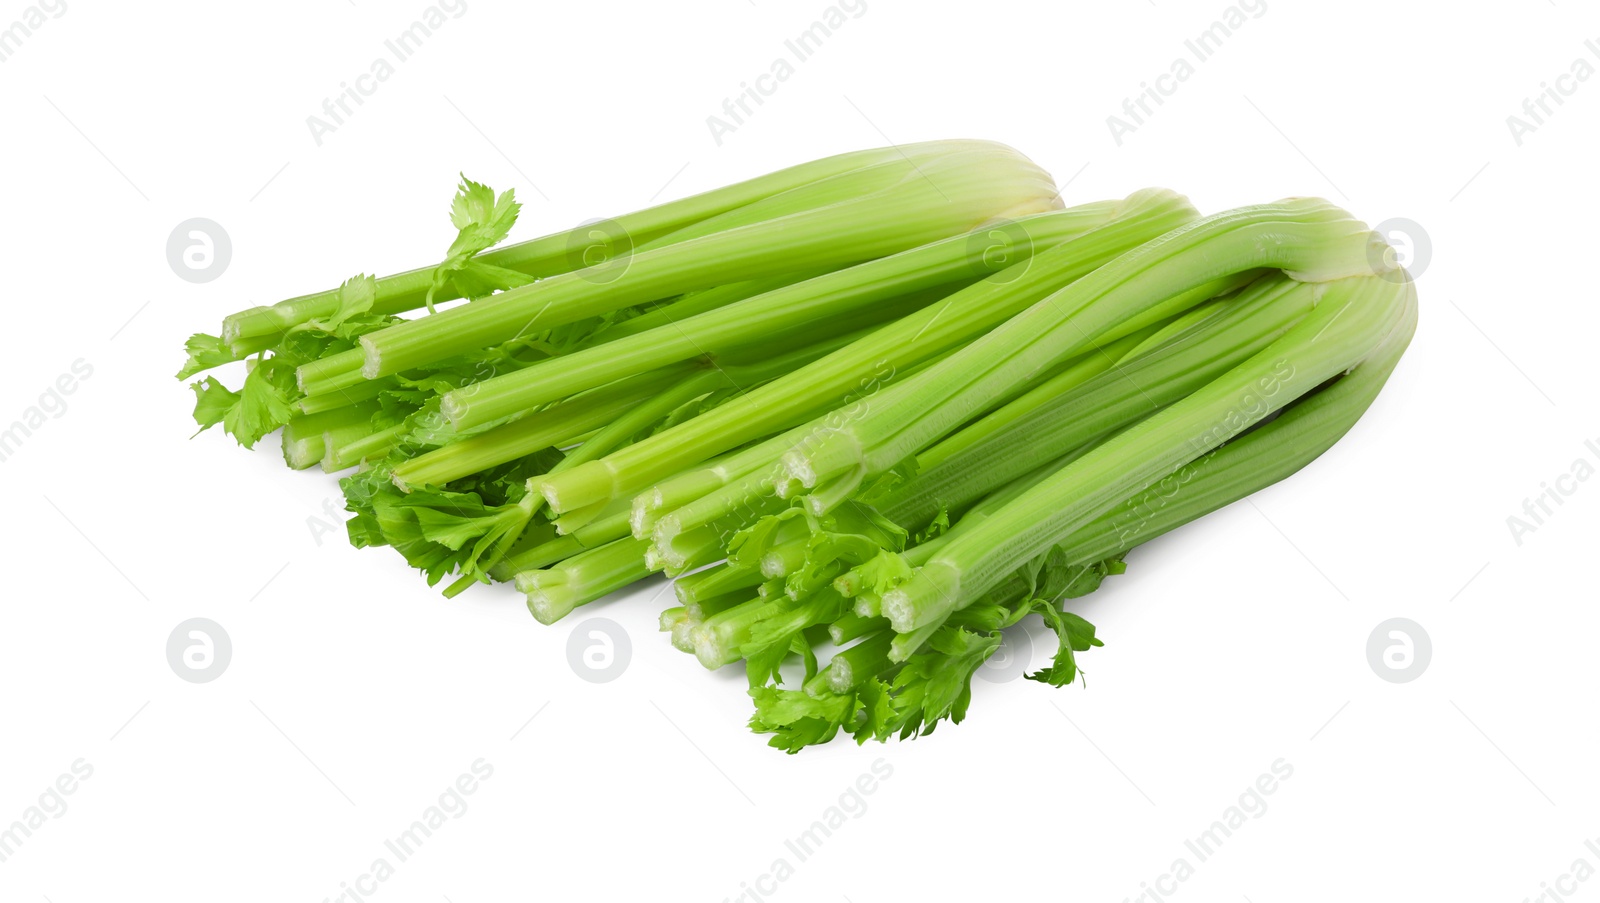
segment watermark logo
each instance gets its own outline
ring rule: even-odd
[[[182,280],[197,284],[208,283],[220,277],[226,270],[231,259],[231,240],[225,229],[213,220],[202,218],[192,218],[177,225],[169,235],[166,248],[168,262],[172,270]]]
[[[1379,223],[1372,231],[1384,241],[1369,245],[1368,256],[1371,272],[1392,283],[1404,282],[1407,273],[1413,281],[1418,279],[1427,268],[1431,258],[1432,246],[1428,233],[1415,221],[1404,218],[1392,218]]]
[[[1022,277],[1028,271],[1033,253],[1033,244],[1026,226],[1020,222],[1004,219],[996,219],[982,225],[969,234],[966,244],[966,261],[972,272],[983,277],[985,281],[997,284],[1011,283]]]
[[[605,618],[591,618],[577,625],[569,636],[567,647],[568,660],[573,672],[583,679],[593,683],[607,683],[619,677],[626,671],[631,659],[631,639],[621,624]]]
[[[598,285],[608,284],[622,277],[630,266],[634,247],[631,235],[621,224],[609,219],[593,219],[582,223],[568,235],[566,253],[567,265],[581,278]]]
[[[1420,624],[1405,618],[1393,618],[1380,623],[1369,636],[1366,647],[1368,662],[1375,674],[1391,683],[1407,683],[1420,677],[1426,670],[1431,660],[1432,647],[1430,637]]]
[[[1001,645],[977,668],[976,676],[989,683],[1007,683],[1023,676],[1030,666],[1033,656],[1032,636],[1019,624],[1016,628],[1003,632]]]
[[[231,661],[231,638],[219,624],[207,618],[192,618],[177,625],[168,637],[166,648],[169,665],[180,678],[193,683],[207,683],[221,676]]]

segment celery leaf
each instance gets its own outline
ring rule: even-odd
[[[222,421],[226,415],[239,401],[240,395],[227,389],[214,377],[207,377],[190,385],[196,395],[196,402],[193,414],[195,421],[199,424],[201,432]]]
[[[530,283],[532,279],[523,273],[475,260],[475,256],[502,241],[509,233],[517,218],[521,205],[514,200],[514,189],[508,189],[497,197],[487,185],[469,180],[463,175],[451,208],[451,220],[459,233],[447,252],[446,259],[436,268],[425,301],[428,311],[433,312],[433,296],[450,281],[462,297],[474,299],[505,289]]]
[[[184,365],[175,378],[182,380],[201,372],[239,359],[219,337],[201,333],[197,333],[190,336],[185,343],[187,359]]]

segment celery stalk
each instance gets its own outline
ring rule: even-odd
[[[1123,202],[1109,223],[1040,253],[994,280],[984,280],[883,328],[855,344],[688,423],[546,481],[540,488],[552,508],[558,511],[637,492],[656,481],[771,431],[773,425],[796,411],[865,387],[874,392],[903,368],[968,341],[1051,292],[1150,239],[1195,218],[1189,202],[1167,191],[1138,192]]]
[[[1106,331],[1211,281],[1263,266],[1282,269],[1301,281],[1323,281],[1372,272],[1373,252],[1382,240],[1343,210],[1318,199],[1291,199],[1277,203],[1236,209],[1185,225],[1143,245],[1050,296],[975,341],[937,367],[867,401],[864,415],[813,443],[793,450],[783,459],[790,474],[805,487],[857,484],[867,476],[879,474],[955,429],[970,411],[983,407],[1025,375],[1092,346]]]
[[[545,569],[519,572],[515,577],[517,588],[526,595],[530,611],[541,623],[552,624],[575,609],[648,576],[643,563],[643,542],[627,538],[583,552]]]
[[[856,169],[901,158],[902,149],[893,147],[847,153],[804,163],[749,180],[614,218],[610,228],[641,244],[780,193]],[[482,253],[477,259],[539,278],[566,272],[584,261],[571,259],[573,250],[587,245],[593,226],[585,225]],[[294,326],[331,314],[338,306],[337,290],[328,290],[237,313],[224,319],[223,339],[231,343],[253,337],[277,335]],[[398,313],[422,307],[433,277],[433,265],[377,279],[376,313]],[[458,295],[446,291],[435,295],[435,300],[447,300]],[[914,158],[919,154],[914,146],[911,151]]]
[[[877,506],[888,518],[911,528],[921,528],[944,506],[959,511],[989,491],[1101,435],[1124,426],[1186,396],[1261,350],[1312,309],[1318,292],[1313,284],[1299,283],[1279,274],[1261,278],[1238,298],[1223,302],[1217,311],[1162,344],[1129,354],[1112,368],[1085,381],[1069,371],[945,440],[958,447],[948,451],[942,443],[929,450],[926,466]]]
[[[1047,175],[1011,149],[990,145],[961,150],[917,164],[907,160],[879,164],[891,184],[881,191],[637,253],[618,264],[610,281],[585,271],[565,273],[439,313],[360,336],[364,377],[376,378],[587,317],[718,284],[755,279],[787,271],[838,267],[883,256],[968,230],[993,217],[1027,215],[1060,205]]]
[[[617,328],[632,334],[446,394],[442,409],[460,429],[497,418],[508,410],[536,405],[616,378],[620,374],[658,366],[791,331],[810,323],[826,324],[846,312],[901,296],[946,287],[953,291],[990,274],[973,257],[971,236],[960,235],[791,284],[694,316],[675,320],[644,332],[633,325],[651,315],[626,321]],[[1028,236],[1017,263],[1106,222],[1109,205],[1091,206],[1035,215],[1018,221],[1015,226]]]
[[[1026,561],[1130,495],[1217,446],[1328,379],[1351,369],[1396,337],[1409,336],[1416,305],[1413,285],[1362,275],[1330,283],[1319,306],[1270,346],[1193,394],[1103,442],[970,531],[954,539],[908,581],[883,596],[882,607],[898,633],[907,633],[934,624],[972,601]]]
[[[329,443],[337,445],[370,432],[370,421],[379,408],[376,402],[366,402],[295,416],[282,429],[282,445],[285,461],[294,470],[306,469],[322,461]]]

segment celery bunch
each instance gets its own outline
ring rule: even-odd
[[[463,179],[450,213],[458,234],[440,264],[232,314],[217,335],[192,336],[180,379],[226,363],[248,362],[238,392],[209,376],[193,384],[201,429],[219,423],[246,448],[280,427],[289,466],[342,471],[353,545],[391,547],[451,596],[479,583],[512,582],[545,624],[660,571],[675,578],[676,604],[659,617],[672,643],[710,669],[744,663],[756,709],[750,726],[790,753],[845,733],[860,741],[914,736],[966,715],[972,678],[1012,626],[1036,614],[1059,639],[1052,661],[1029,678],[1060,687],[1079,677],[1078,656],[1102,642],[1070,603],[1121,572],[1130,549],[1296,472],[1351,429],[1390,375],[1416,327],[1415,288],[1380,238],[1345,212],[1319,199],[1294,199],[1202,217],[1182,196],[1156,189],[1064,208],[1048,175],[1012,149],[980,141],[948,141],[840,155],[580,228],[498,248],[520,213],[514,197]]]

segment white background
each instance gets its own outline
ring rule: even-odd
[[[19,817],[79,758],[94,772],[0,867],[0,900],[323,900],[337,897],[476,759],[493,767],[461,813],[371,892],[379,901],[725,900],[758,885],[778,900],[1137,898],[1277,759],[1294,768],[1260,813],[1170,892],[1182,900],[1526,900],[1585,860],[1600,868],[1600,808],[1594,668],[1600,479],[1585,482],[1519,544],[1506,520],[1600,445],[1595,403],[1594,154],[1600,79],[1585,82],[1518,146],[1505,120],[1588,51],[1600,18],[1577,3],[1268,2],[1119,146],[1105,122],[1226,9],[1224,2],[1024,3],[869,1],[719,146],[705,122],[826,9],[823,0],[519,4],[471,0],[319,147],[305,121],[419,15],[425,2],[68,3],[0,64],[4,274],[0,426],[20,416],[79,358],[93,373],[0,468],[7,557],[0,628],[0,827]],[[1412,219],[1431,241],[1418,336],[1381,399],[1344,442],[1296,477],[1132,554],[1128,571],[1080,607],[1108,643],[1084,657],[1089,688],[977,681],[970,719],[910,744],[834,745],[787,758],[747,731],[742,675],[709,675],[655,634],[659,583],[542,628],[504,586],[443,601],[393,555],[313,536],[335,480],[282,468],[274,437],[247,454],[216,431],[189,441],[191,394],[174,379],[183,338],[246,306],[437,260],[452,236],[445,214],[457,172],[518,192],[522,239],[844,150],[947,137],[984,137],[1015,145],[1056,175],[1070,204],[1161,184],[1187,193],[1204,212],[1296,194],[1326,195],[1368,221]],[[573,623],[599,614],[627,628],[634,658],[620,680],[597,686],[576,677],[565,654]],[[166,263],[167,234],[189,217],[211,217],[232,236],[232,264],[214,283],[187,284]],[[215,619],[232,636],[232,664],[215,683],[179,681],[164,655],[169,632],[196,615]],[[1366,661],[1367,635],[1389,617],[1411,617],[1432,636],[1432,664],[1415,683],[1380,681]],[[880,759],[893,772],[805,863],[786,847]],[[1600,880],[1561,882],[1578,899],[1600,899]],[[781,856],[795,868],[784,882],[763,878]],[[5,0],[0,30],[27,8]]]

